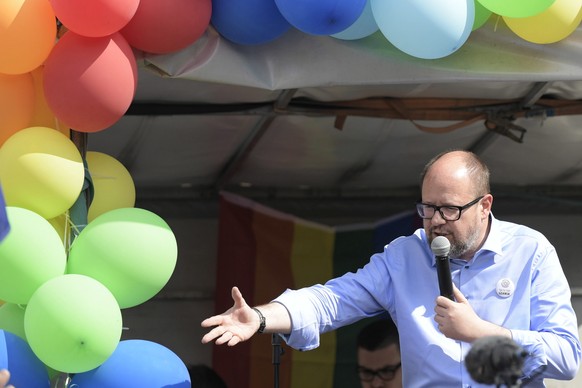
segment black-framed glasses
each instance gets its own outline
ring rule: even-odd
[[[357,371],[359,376],[362,381],[372,381],[377,375],[381,379],[385,381],[389,381],[395,378],[396,373],[401,366],[401,363],[394,365],[389,365],[384,367],[380,369],[374,370],[366,368],[362,366],[357,366]]]
[[[435,213],[438,211],[443,219],[447,221],[454,221],[459,220],[461,216],[463,211],[479,202],[485,196],[483,195],[462,206],[455,206],[451,205],[439,206],[418,202],[416,204],[416,209],[419,216],[424,219],[432,219]]]

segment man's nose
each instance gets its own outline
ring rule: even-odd
[[[372,381],[372,387],[377,388],[382,388],[385,386],[385,382],[377,375],[375,375]]]

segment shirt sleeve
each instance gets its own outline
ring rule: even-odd
[[[571,295],[569,286],[560,264],[555,249],[549,246],[539,252],[538,261],[533,269],[531,296],[531,309],[530,330],[511,330],[513,340],[521,346],[528,354],[524,366],[523,371],[526,378],[534,379],[542,373],[544,378],[563,379],[572,379],[577,373],[580,361],[581,351],[576,315],[571,305]]]
[[[283,337],[288,345],[299,350],[309,350],[319,347],[321,334],[352,323],[364,318],[374,316],[385,311],[386,302],[377,300],[377,295],[390,296],[390,281],[383,254],[375,254],[367,265],[360,269],[355,273],[349,273],[329,281],[323,285],[319,284],[297,290],[287,290],[273,301],[282,304],[288,310],[291,320],[292,330],[290,334]]]

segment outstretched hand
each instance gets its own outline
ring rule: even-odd
[[[243,297],[240,291],[237,287],[233,287],[231,292],[234,304],[230,309],[221,314],[210,317],[201,322],[201,326],[207,328],[212,328],[202,339],[202,343],[208,343],[214,340],[217,345],[227,344],[229,346],[233,346],[249,339],[255,334],[259,325],[258,316],[246,302]]]

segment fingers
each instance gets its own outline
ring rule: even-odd
[[[219,338],[224,334],[225,330],[225,329],[220,326],[216,326],[218,327],[215,327],[207,333],[202,337],[202,343],[205,344],[213,341],[218,338]]]
[[[247,304],[242,295],[242,294],[239,289],[236,286],[232,288],[231,294],[233,301],[234,299],[235,308],[237,307],[241,307]]]
[[[438,296],[435,302],[436,306],[444,308],[446,308],[452,303],[454,302],[449,299],[449,298],[442,296]]]
[[[207,328],[210,327],[217,326],[221,324],[223,320],[223,317],[219,315],[215,316],[213,316],[206,319],[201,322],[201,327]]]
[[[234,336],[230,331],[226,331],[215,341],[216,345],[221,345],[229,342]]]
[[[465,303],[469,302],[467,300],[461,292],[456,286],[453,286],[453,295],[455,299],[458,303]]]
[[[238,336],[233,336],[229,342],[226,344],[229,346],[234,346],[242,341]]]
[[[4,369],[0,370],[0,387],[4,387],[8,382],[10,378],[10,374],[7,369]]]
[[[216,327],[208,333],[202,338],[202,343],[208,343],[214,341],[216,345],[221,345],[226,344],[229,346],[233,346],[243,341],[242,339],[231,331],[225,329],[221,327]]]

